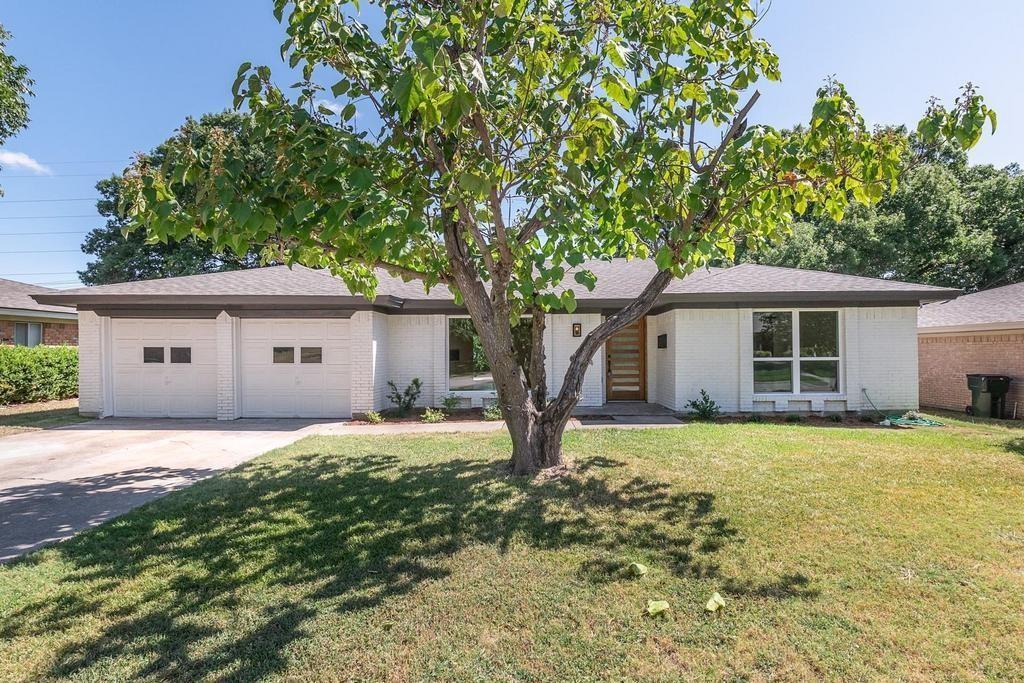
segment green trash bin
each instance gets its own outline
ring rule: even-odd
[[[988,417],[1003,418],[1004,414],[1005,400],[1011,380],[1009,376],[977,373],[966,375],[969,388],[972,394],[972,402],[969,413],[979,417]]]

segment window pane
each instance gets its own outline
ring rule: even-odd
[[[42,343],[42,323],[28,323],[28,341],[27,345],[30,347],[34,347]]]
[[[448,371],[450,391],[495,391],[495,386],[492,375],[478,335],[469,319],[449,319],[449,364]]]
[[[800,338],[800,355],[806,357],[838,357],[839,353],[838,338],[838,313],[834,311],[825,311],[823,312],[801,312],[799,316]]]
[[[283,364],[294,363],[294,347],[273,347],[273,363],[278,364]]]
[[[164,347],[143,347],[143,363],[164,363]]]
[[[838,361],[801,361],[800,366],[800,386],[801,392],[835,393],[839,391],[838,376]]]
[[[792,372],[792,361],[754,361],[754,393],[789,393],[793,391]]]
[[[753,353],[755,358],[772,357],[792,357],[792,314],[787,312],[754,312],[753,317]]]
[[[14,344],[20,346],[28,346],[28,325],[25,323],[15,323],[15,327]]]
[[[191,364],[191,347],[170,347],[170,362],[173,364]]]
[[[300,354],[300,363],[306,363],[318,364],[322,363],[322,347],[301,347]]]

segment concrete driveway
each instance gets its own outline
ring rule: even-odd
[[[56,429],[19,434],[0,438],[0,563],[118,516],[145,502],[235,466],[251,458],[316,431],[332,432],[341,425],[301,420],[242,420],[224,423],[213,420],[153,420],[109,418]]]

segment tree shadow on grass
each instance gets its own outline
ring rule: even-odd
[[[146,662],[134,676],[181,679],[259,679],[287,668],[286,647],[306,636],[312,620],[323,610],[361,611],[412,591],[424,582],[446,579],[451,555],[471,546],[488,545],[502,551],[518,545],[543,550],[581,548],[592,556],[580,571],[598,581],[613,580],[623,557],[638,555],[656,561],[680,577],[719,577],[728,591],[774,598],[816,596],[804,576],[787,576],[766,585],[721,577],[714,557],[738,532],[715,510],[713,493],[677,491],[665,483],[635,478],[614,482],[587,473],[590,468],[616,468],[617,461],[582,462],[578,475],[541,483],[503,477],[504,461],[456,459],[411,466],[389,452],[350,458],[317,454],[258,461],[228,475],[207,480],[67,542],[59,552],[75,569],[52,591],[0,619],[0,638],[31,637],[73,628],[84,619],[100,616],[101,630],[58,651],[49,677],[71,677],[116,660]],[[242,604],[247,627],[223,631],[213,624],[236,621]]]
[[[1005,442],[1004,447],[1006,450],[1019,456],[1024,457],[1024,438],[1018,438]]]

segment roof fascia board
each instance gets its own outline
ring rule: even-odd
[[[32,309],[8,308],[0,308],[0,317],[7,318],[29,319],[52,320],[59,320],[76,321],[78,316],[75,311],[64,312],[48,311]]]
[[[982,323],[941,326],[918,326],[918,335],[938,335],[964,333],[985,332],[993,332],[1006,331],[1016,333],[1024,329],[1024,320],[1018,321]]]

